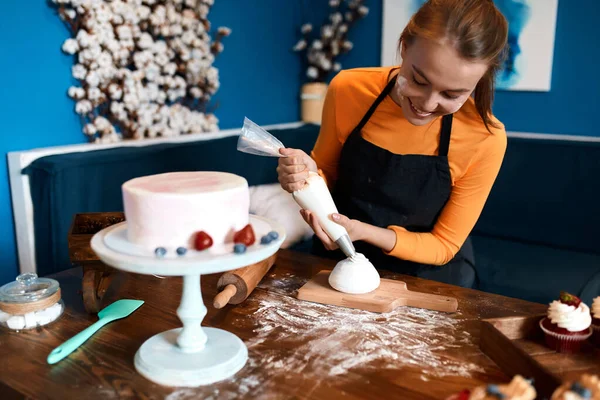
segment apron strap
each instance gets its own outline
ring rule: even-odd
[[[438,155],[441,156],[447,156],[448,154],[453,117],[453,114],[447,114],[442,117],[442,122]]]
[[[391,80],[390,80],[382,92],[378,96],[360,122],[354,129],[353,132],[360,132],[369,120],[375,111],[378,106],[385,98],[391,91],[395,84],[397,76],[396,76]]]

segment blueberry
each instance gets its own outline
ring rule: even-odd
[[[236,254],[240,254],[245,252],[246,250],[246,246],[243,244],[239,243],[234,245],[234,251]]]
[[[277,232],[276,231],[272,231],[268,233],[268,235],[271,239],[272,240],[277,240],[279,236]]]
[[[591,391],[578,382],[574,382],[571,387],[570,390],[578,395],[583,399],[588,400],[586,399],[591,399]]]
[[[180,256],[182,256],[186,254],[187,250],[185,247],[178,247],[176,250],[177,254]]]
[[[155,254],[159,257],[163,257],[166,253],[167,252],[165,248],[161,247],[159,247],[155,249]]]
[[[272,240],[272,238],[268,235],[266,235],[261,237],[261,244],[265,245],[270,243]]]
[[[507,397],[500,391],[498,386],[493,384],[491,384],[487,386],[487,394],[493,395],[494,396],[499,399],[504,399]]]

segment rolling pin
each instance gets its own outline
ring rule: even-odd
[[[260,262],[241,268],[224,273],[219,279],[217,286],[218,293],[215,297],[213,304],[215,308],[219,309],[223,307],[227,304],[239,304],[246,299],[274,264],[276,259],[277,252],[268,258]]]

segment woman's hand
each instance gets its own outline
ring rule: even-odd
[[[307,154],[303,151],[298,149],[282,148],[279,152],[286,157],[279,157],[277,170],[278,176],[278,180],[283,189],[291,193],[303,187],[309,175],[309,171],[317,172],[317,166],[315,161]]]
[[[315,233],[316,236],[320,239],[327,250],[334,250],[338,248],[337,244],[329,237],[322,227],[316,215],[308,210],[302,209],[300,212],[305,221],[309,224]],[[363,240],[363,236],[362,236],[364,224],[357,220],[352,219],[340,214],[332,214],[330,217],[332,221],[344,227],[348,233],[351,241]]]
[[[396,234],[393,230],[372,225],[353,219],[340,214],[330,214],[331,220],[345,228],[352,242],[353,241],[364,241],[389,253],[396,245]],[[320,239],[327,250],[334,250],[338,248],[337,244],[329,237],[322,227],[316,215],[308,210],[302,209],[300,212],[305,221],[311,226],[316,236]]]

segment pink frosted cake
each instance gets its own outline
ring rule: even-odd
[[[176,172],[140,177],[125,182],[122,187],[125,214],[127,222],[127,235],[129,241],[155,251],[184,253],[188,249],[202,250],[204,248],[233,241],[236,234],[249,224],[249,192],[247,180],[237,175],[221,172],[201,171],[199,172]]]

